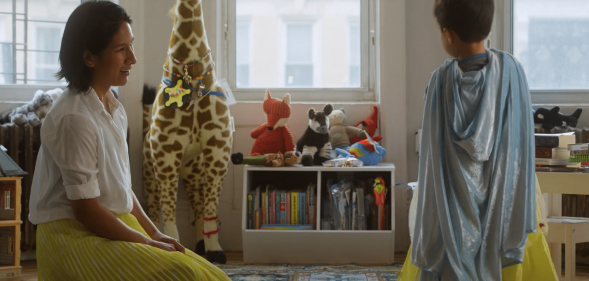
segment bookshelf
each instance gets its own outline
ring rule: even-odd
[[[394,260],[395,222],[395,206],[394,181],[395,166],[391,163],[382,163],[376,166],[353,167],[327,167],[319,166],[271,167],[244,165],[244,174],[242,220],[242,230],[243,258],[245,263],[270,263],[305,264],[342,264],[346,263],[369,264],[391,264]],[[390,204],[388,230],[322,230],[322,199],[328,191],[327,185],[328,179],[335,180],[334,184],[344,179],[352,181],[359,179],[372,178],[381,176],[389,190],[390,196],[387,196],[387,204]],[[258,185],[270,183],[279,189],[291,190],[299,188],[305,189],[310,182],[316,183],[316,207],[317,211],[315,224],[312,230],[272,230],[248,229],[248,193],[253,192]]]
[[[21,275],[20,256],[20,242],[21,238],[20,227],[22,223],[21,216],[21,177],[0,177],[0,278],[7,278],[18,277]]]

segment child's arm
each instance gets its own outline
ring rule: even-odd
[[[355,137],[353,136],[362,137],[365,133],[365,131],[359,128],[351,126],[346,126],[346,134],[350,137]]]
[[[267,124],[265,123],[254,129],[250,134],[251,138],[256,139],[267,129]]]

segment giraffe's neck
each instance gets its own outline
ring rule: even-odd
[[[200,76],[210,69],[213,64],[213,54],[211,54],[201,61],[210,49],[205,30],[202,5],[202,0],[177,0],[174,12],[174,26],[170,37],[168,53],[171,55],[166,58],[165,67],[172,72],[185,75],[185,65],[188,65],[188,72],[191,76],[196,77]],[[202,80],[206,90],[210,89],[215,84],[216,80],[215,70]],[[173,81],[180,79],[168,73],[164,72],[164,76]],[[197,88],[197,80],[191,82],[192,87]],[[170,58],[172,57],[183,64],[180,65]]]

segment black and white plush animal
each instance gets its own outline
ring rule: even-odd
[[[551,109],[545,108],[538,108],[534,113],[534,123],[538,124],[542,124],[542,127],[550,130],[556,126],[565,127],[575,127],[580,116],[582,112],[582,108],[578,108],[570,115],[566,115],[559,112],[561,107],[556,106]]]
[[[53,105],[53,101],[63,93],[63,89],[57,88],[46,92],[38,90],[31,101],[23,105],[3,113],[0,117],[0,124],[9,123],[13,123],[20,126],[27,124],[27,123],[34,127],[40,126],[43,120]]]
[[[296,142],[296,150],[302,153],[302,164],[305,166],[320,165],[324,162],[330,159],[331,148],[331,144],[329,141],[329,120],[328,115],[332,112],[333,107],[330,103],[324,106],[323,111],[315,111],[313,107],[308,110],[309,124],[306,130],[300,139]]]

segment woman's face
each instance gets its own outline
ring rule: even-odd
[[[113,86],[122,86],[126,85],[127,81],[132,65],[136,63],[136,59],[132,44],[134,39],[130,25],[126,22],[123,22],[107,47],[97,56],[92,55],[93,66],[90,66],[92,70],[92,86],[101,90],[107,90]]]

